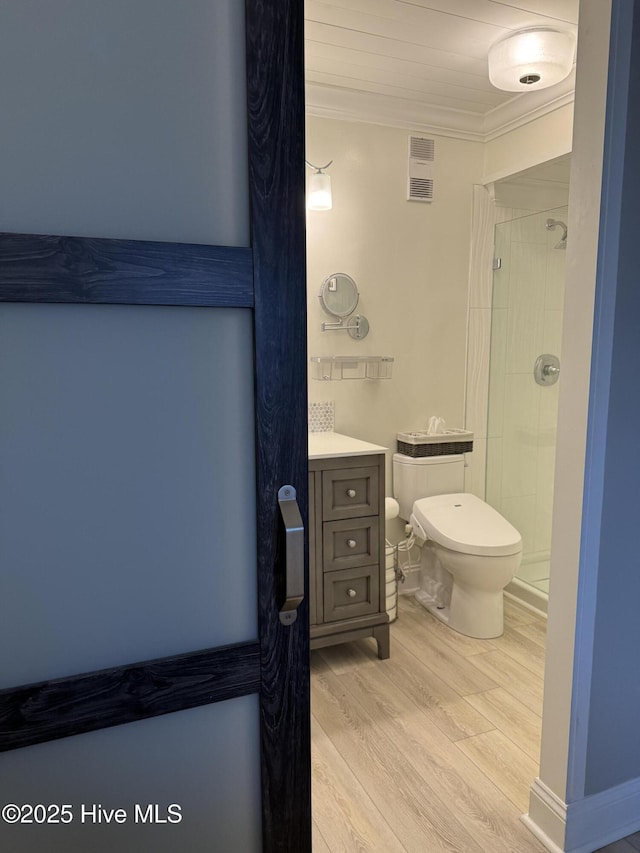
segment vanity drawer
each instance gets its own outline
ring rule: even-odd
[[[325,521],[379,514],[379,468],[374,466],[323,471],[323,520]]]
[[[323,565],[324,571],[329,572],[377,563],[379,559],[379,518],[356,518],[330,522],[326,522],[323,526],[323,550],[324,554]]]
[[[329,622],[377,613],[379,609],[379,566],[375,565],[360,568],[348,569],[329,573],[324,575],[324,621]]]

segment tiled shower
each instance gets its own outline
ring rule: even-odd
[[[534,363],[541,354],[561,355],[562,312],[566,253],[561,245],[562,227],[547,228],[547,220],[567,221],[567,210],[565,206],[499,223],[495,227],[495,255],[491,317],[491,335],[487,432],[486,499],[520,531],[523,539],[523,559],[517,578],[548,594],[557,413],[559,383],[541,386],[534,380]]]

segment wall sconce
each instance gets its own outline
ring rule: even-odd
[[[494,44],[489,50],[488,58],[489,76],[490,81],[496,88],[506,91],[529,91],[545,88],[560,82],[568,76],[572,68],[575,50],[575,38],[572,32],[542,27],[534,27],[515,32]]]
[[[316,170],[314,174],[310,175],[308,180],[307,197],[307,207],[309,210],[320,211],[331,210],[332,204],[331,177],[322,170],[327,169],[333,162],[333,159],[320,168],[307,161],[305,161],[309,167]]]

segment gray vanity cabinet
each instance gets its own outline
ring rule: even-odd
[[[389,658],[389,627],[385,604],[384,480],[385,462],[384,454],[310,459],[309,466],[310,595],[311,649],[370,636],[377,640],[379,659]]]

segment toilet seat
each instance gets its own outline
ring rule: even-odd
[[[495,510],[473,494],[457,493],[421,498],[413,504],[413,516],[430,539],[445,548],[459,553],[482,556],[494,556],[513,555],[522,551],[522,540],[517,530]]]

